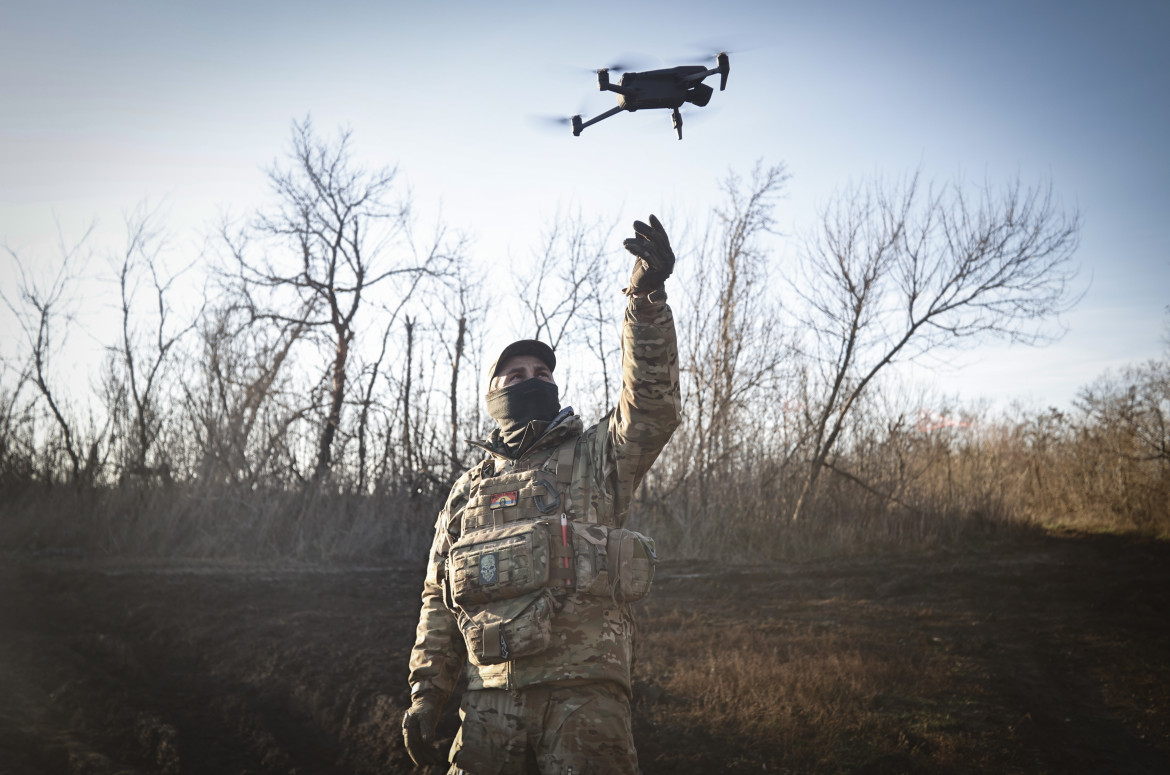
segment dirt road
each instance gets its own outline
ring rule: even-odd
[[[708,564],[664,563],[649,602],[641,606],[635,733],[644,772],[1079,772],[1170,773],[1170,544],[1122,537],[1062,535],[970,555],[857,559],[723,569]],[[0,559],[0,773],[362,773],[411,771],[397,731],[406,696],[405,667],[417,613],[421,568],[263,567],[205,563],[146,563],[71,557],[11,558]],[[441,729],[450,736],[458,719],[448,712]]]

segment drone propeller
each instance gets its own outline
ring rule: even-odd
[[[757,37],[752,38],[741,35],[730,36],[735,40],[729,40],[725,38],[712,38],[688,43],[683,46],[695,53],[688,56],[673,57],[669,60],[672,65],[687,65],[704,64],[709,67],[716,66],[721,55],[738,56],[746,53],[773,46],[773,42],[763,42]]]
[[[531,115],[527,118],[534,123],[549,128],[556,126],[565,126],[570,124],[572,120],[571,117],[565,116],[539,115]]]
[[[634,54],[627,52],[611,63],[598,68],[580,68],[584,70],[596,74],[602,71],[621,73],[651,69],[661,64],[661,60],[645,55]]]
[[[575,120],[580,122],[583,116],[588,118],[590,114],[595,114],[599,111],[588,111],[583,107],[572,116],[543,114],[528,114],[527,118],[529,123],[544,131],[564,131],[564,127],[572,126]]]
[[[716,60],[719,54],[724,53],[730,55],[743,54],[771,44],[763,41],[757,36],[753,37],[740,34],[735,35],[707,38],[690,42],[684,46],[694,52],[700,62]],[[693,64],[695,60],[693,56],[689,61]]]
[[[609,100],[602,98],[595,92],[586,92],[572,114],[562,113],[551,114],[547,113],[531,113],[526,115],[529,123],[544,131],[564,131],[563,128],[572,125],[574,116],[582,116],[586,118],[601,112],[606,108],[598,106],[611,104]]]
[[[633,65],[627,62],[617,62],[591,71],[597,74],[597,73],[613,71],[618,72],[626,72],[638,69]]]

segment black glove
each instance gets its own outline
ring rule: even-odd
[[[416,765],[421,767],[446,763],[446,758],[434,744],[434,737],[441,709],[441,704],[433,692],[424,692],[412,696],[412,705],[405,713],[402,721],[404,741],[407,752]]]
[[[665,280],[672,274],[675,262],[675,258],[666,233],[662,225],[655,215],[650,215],[650,226],[638,220],[634,222],[635,237],[624,240],[624,247],[637,258],[631,277],[630,284],[624,291],[627,295],[643,292],[648,292],[663,288]]]

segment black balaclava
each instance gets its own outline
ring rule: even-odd
[[[500,430],[499,437],[502,444],[512,457],[519,457],[544,432],[560,410],[558,385],[539,378],[532,378],[489,392],[486,397],[486,403],[489,414],[498,423]]]

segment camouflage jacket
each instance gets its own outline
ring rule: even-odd
[[[455,687],[460,671],[466,669],[469,689],[494,688],[514,689],[549,682],[611,680],[630,690],[633,641],[633,625],[628,607],[600,598],[567,590],[557,589],[551,646],[539,653],[495,665],[479,666],[468,660],[466,647],[454,614],[447,606],[443,583],[443,566],[452,545],[460,536],[463,511],[477,475],[490,476],[546,465],[559,446],[574,434],[578,436],[568,493],[569,517],[620,528],[625,522],[633,493],[681,420],[677,346],[672,313],[664,300],[630,299],[622,327],[622,389],[617,408],[587,430],[576,415],[553,426],[517,461],[496,454],[491,462],[474,468],[456,481],[438,518],[422,595],[422,606],[409,668],[412,694],[435,689],[445,701]]]

